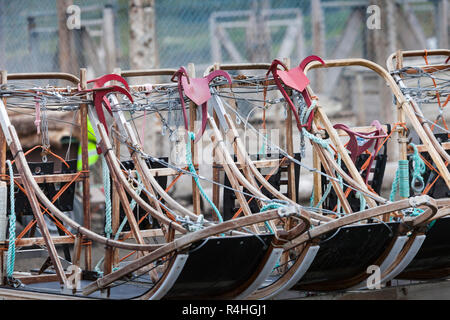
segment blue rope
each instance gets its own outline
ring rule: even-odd
[[[16,227],[15,205],[14,190],[14,175],[11,161],[7,159],[6,163],[8,164],[10,179],[10,204],[9,227],[9,242],[7,256],[7,277],[12,278],[14,270],[15,260],[15,249],[16,233],[15,235]]]
[[[211,206],[220,222],[223,222],[223,219],[219,211],[214,204],[206,194],[203,189],[200,183],[196,172],[192,161],[191,147],[189,141],[188,141],[186,145],[186,159],[189,169],[189,170],[193,175],[194,180],[201,194]],[[192,132],[188,132],[189,139],[191,140],[195,140],[195,134]]]

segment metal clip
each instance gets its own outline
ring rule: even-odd
[[[409,202],[412,207],[417,207],[422,205],[426,205],[430,203],[431,198],[427,195],[420,195],[422,196],[417,196],[409,198]]]
[[[296,206],[283,206],[285,207],[280,207],[278,210],[278,214],[280,218],[287,217],[294,215],[298,213]]]

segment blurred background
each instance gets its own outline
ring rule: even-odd
[[[199,0],[195,1],[175,0],[32,0],[13,1],[0,0],[0,68],[13,72],[56,71],[68,71],[78,74],[78,67],[89,67],[95,74],[111,72],[112,68],[177,67],[192,62],[202,71],[212,62],[255,62],[268,61],[278,57],[290,57],[293,62],[313,53],[325,58],[363,57],[384,62],[388,54],[398,49],[448,48],[448,7],[447,0],[221,0]],[[381,10],[381,29],[370,30],[365,23],[370,15],[367,11],[368,5],[378,5]],[[60,28],[71,15],[65,10],[72,5],[80,6],[80,29]],[[139,50],[143,51],[138,58],[134,55]]]

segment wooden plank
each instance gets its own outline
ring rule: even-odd
[[[26,247],[36,245],[40,246],[45,245],[45,241],[43,237],[35,237],[33,238],[23,238],[16,241],[16,248],[22,247]],[[81,237],[77,235],[75,239],[71,236],[52,236],[52,240],[55,245],[64,244],[74,244],[75,249],[77,246],[77,240],[80,245],[85,245],[80,241],[76,238],[81,239]],[[143,238],[163,237],[165,235],[161,229],[147,229],[145,230],[141,230],[140,233]],[[133,233],[130,231],[126,231],[120,233],[118,240],[133,238],[134,239]],[[3,251],[7,250],[9,241],[0,241],[0,247]],[[73,258],[73,264],[79,265],[74,262],[80,259],[74,253]],[[180,235],[180,231],[176,231],[176,235]]]
[[[85,177],[85,173],[81,173],[79,177],[75,180],[73,179],[79,174],[75,173],[70,173],[68,174],[61,174],[37,175],[33,175],[34,180],[38,183],[50,183],[65,182],[69,182],[73,180],[75,181],[73,182],[83,181]],[[22,178],[23,177],[18,176],[14,176],[14,180],[21,184],[23,183]],[[9,183],[9,178],[2,178],[5,182]]]
[[[425,145],[421,144],[422,145],[417,145],[418,152],[428,152],[428,149],[429,147]],[[444,142],[443,144],[442,142],[442,147],[446,150],[450,150],[450,142]]]

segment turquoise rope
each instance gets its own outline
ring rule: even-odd
[[[111,194],[110,174],[109,169],[105,158],[103,155],[102,159],[102,163],[103,181],[105,197],[105,229],[104,229],[108,239],[109,237],[110,239],[112,232],[112,216],[111,211],[112,213]]]
[[[114,240],[118,240],[120,235],[128,220],[127,221],[127,216],[125,216],[120,225],[114,237]],[[94,269],[101,278],[103,276],[103,272],[100,268],[100,266],[103,262],[104,260],[104,256],[103,256],[96,265]],[[140,178],[139,174],[136,172],[138,183],[138,188],[136,192],[139,196],[140,194],[143,189],[143,185]],[[132,199],[130,206],[131,211],[133,211],[136,205],[137,205],[136,200]],[[113,271],[117,271],[118,267],[114,267],[116,268],[113,268]],[[112,234],[112,230],[111,228],[111,232]]]
[[[399,175],[399,191],[400,197],[408,198],[410,196],[409,175],[409,162],[406,160],[399,160],[399,170],[400,168]]]
[[[398,189],[399,191],[400,197],[408,198],[409,196],[409,165],[407,160],[399,160],[398,167],[392,185],[392,187],[390,195],[390,200],[391,202],[395,201],[395,197],[397,193]]]
[[[15,262],[15,249],[16,233],[15,235],[16,227],[15,205],[14,190],[14,175],[11,161],[7,159],[6,163],[8,164],[10,179],[10,204],[9,227],[9,242],[7,256],[7,277],[12,278],[14,270]]]
[[[314,198],[315,194],[314,191],[314,187],[313,187],[309,201],[310,205],[310,207],[314,207]]]
[[[422,176],[425,172],[426,168],[424,161],[421,158],[418,152],[417,146],[412,143],[408,144],[414,149],[414,151],[411,157],[411,161],[412,160],[414,165],[413,170],[413,172],[411,182],[411,187],[416,193],[420,193],[424,190],[425,184]],[[420,187],[416,187],[417,183],[419,183]]]
[[[269,203],[263,206],[260,210],[260,212],[264,212],[268,210],[277,209],[281,207],[284,207],[285,205],[278,203],[274,202],[270,202],[272,203]]]
[[[189,169],[189,170],[193,175],[194,180],[201,194],[205,199],[211,206],[220,222],[223,222],[223,219],[219,211],[214,204],[206,194],[203,189],[200,183],[192,161],[191,147],[189,141],[186,144],[186,159]],[[191,140],[195,140],[195,134],[192,132],[188,132],[189,139]]]

